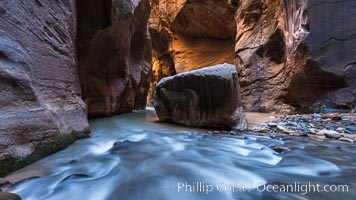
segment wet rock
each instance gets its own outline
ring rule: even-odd
[[[353,143],[354,140],[349,138],[341,137],[338,139],[341,141]]]
[[[307,134],[308,137],[319,140],[324,140],[327,138],[323,135],[317,135],[311,134]]]
[[[0,174],[7,167],[4,159],[13,161],[23,158],[32,153],[40,142],[45,143],[55,138],[72,133],[88,132],[89,128],[86,113],[86,106],[82,100],[76,65],[75,44],[76,31],[75,6],[71,0],[55,1],[34,1],[18,0],[16,1],[0,1],[0,11],[7,10],[5,13],[0,12],[0,119]]]
[[[339,127],[335,130],[341,132],[342,132],[346,130],[347,129],[343,127]]]
[[[282,153],[282,152],[290,150],[286,147],[280,146],[274,146],[276,147],[271,148],[278,153]]]
[[[11,183],[7,180],[2,178],[0,178],[0,188],[4,186],[8,185]]]
[[[272,131],[267,127],[262,127],[260,129],[259,127],[256,131],[258,132],[265,133]]]
[[[12,193],[0,192],[0,200],[21,200],[21,197],[17,195]]]
[[[347,126],[346,129],[347,130],[351,133],[349,134],[356,134],[356,126]]]
[[[273,122],[271,122],[267,123],[268,126],[272,128],[274,128],[278,126],[278,124]]]
[[[107,116],[126,112],[130,112],[134,109],[144,109],[146,105],[146,99],[149,87],[149,76],[151,65],[151,44],[148,31],[148,21],[150,13],[150,9],[149,0],[104,0],[100,1],[94,0],[77,0],[78,31],[77,42],[79,71],[79,75],[83,93],[83,98],[88,108],[88,113],[89,117],[94,117]]]
[[[317,134],[318,132],[318,130],[314,128],[310,128],[309,131],[309,132],[313,134]]]
[[[178,123],[190,126],[222,128],[229,129],[234,128],[243,129],[247,127],[245,116],[243,112],[240,99],[238,79],[235,65],[222,64],[201,69],[183,73],[162,79],[158,84],[155,92],[154,101],[154,106],[160,121],[166,121]]]
[[[277,129],[281,131],[283,133],[284,133],[294,136],[298,136],[299,134],[295,131],[290,130],[282,126],[277,126]]]
[[[323,106],[337,108],[343,108],[351,110],[352,106],[356,104],[355,90],[356,84],[356,66],[355,62],[356,26],[356,16],[351,13],[356,13],[356,1],[340,1],[318,0],[298,0],[290,1],[278,0],[272,1],[252,0],[250,1],[240,1],[236,15],[237,31],[235,51],[236,55],[235,62],[239,67],[239,76],[241,80],[241,93],[246,111],[275,111],[290,112],[296,109],[304,112],[317,111],[323,111]],[[335,16],[330,20],[322,20],[331,18],[328,16]],[[335,120],[341,120],[336,115]]]
[[[262,133],[264,132],[270,135],[277,135],[281,133],[286,134],[298,136],[305,136],[312,137],[318,139],[334,139],[347,138],[352,140],[356,140],[356,135],[350,133],[347,129],[347,127],[355,127],[356,125],[355,115],[351,113],[330,113],[328,114],[306,114],[290,115],[280,116],[279,119],[272,122],[268,122],[264,124],[260,127],[253,130],[258,133]],[[331,120],[335,116],[339,116],[343,120]],[[344,142],[348,139],[343,139]]]
[[[340,133],[336,132],[338,131],[324,129],[316,133],[318,135],[324,135],[328,138],[340,138]]]

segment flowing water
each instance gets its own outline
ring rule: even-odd
[[[18,182],[6,191],[17,193],[25,200],[116,200],[147,199],[158,200],[175,199],[179,200],[188,199],[296,199],[355,199],[356,193],[356,145],[337,142],[314,141],[307,138],[285,137],[274,139],[262,136],[240,135],[236,136],[208,134],[204,130],[159,123],[153,111],[146,111],[139,113],[126,114],[109,118],[92,120],[90,123],[92,131],[90,138],[79,140],[64,150],[60,151],[8,176],[7,179]],[[280,153],[273,150],[277,146],[289,149]],[[319,192],[315,191],[318,183],[320,185]],[[339,192],[320,191],[325,189],[329,191],[339,190]],[[273,187],[280,187],[273,192]],[[347,185],[342,187],[338,185]]]

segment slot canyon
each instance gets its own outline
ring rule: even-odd
[[[0,5],[0,200],[119,199],[351,199],[355,196],[356,158],[356,38],[356,0],[52,0],[1,0]],[[347,188],[347,192],[306,191],[269,191],[267,187],[292,185],[295,181],[301,184],[311,183]],[[242,192],[221,191],[221,185],[235,187],[236,180]],[[187,191],[187,187],[197,189]]]

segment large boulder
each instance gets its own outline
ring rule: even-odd
[[[87,131],[89,127],[86,114],[86,107],[80,97],[81,93],[76,65],[75,50],[76,23],[75,18],[75,6],[71,0],[54,1],[36,0],[38,1],[15,0],[13,1],[0,1],[0,174],[4,173],[10,165],[34,152],[39,143],[46,143],[68,135],[74,136]]]
[[[151,44],[148,31],[148,21],[150,14],[150,5],[148,0],[77,0],[78,30],[77,44],[79,69],[79,74],[83,92],[83,98],[88,108],[89,117],[94,117],[107,116],[126,112],[130,112],[134,109],[144,109],[146,105],[146,99],[149,87],[150,79],[149,75],[151,67]]]
[[[320,110],[324,107],[331,107],[341,109],[349,109],[356,105],[356,61],[355,57],[356,51],[356,1],[324,0],[297,0],[293,1],[281,0],[253,0],[249,1],[240,1],[239,7],[236,14],[237,30],[235,53],[235,64],[238,65],[242,99],[246,110],[253,111],[277,111],[288,112],[298,108],[311,111],[315,109]]]
[[[237,74],[235,65],[225,64],[213,66],[178,74],[174,76],[163,78],[158,84],[154,96],[154,106],[160,121],[165,121],[178,123],[190,126],[232,129],[236,128],[241,129],[246,128],[247,124],[242,108]]]

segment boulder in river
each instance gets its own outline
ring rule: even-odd
[[[166,121],[173,122],[190,126],[232,129],[236,128],[241,129],[246,128],[247,124],[242,107],[237,73],[235,65],[225,64],[217,65],[179,74],[162,79],[157,86],[154,95],[154,106],[160,121]]]

